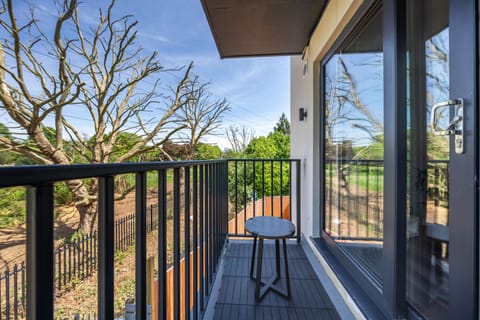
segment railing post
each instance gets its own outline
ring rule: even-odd
[[[247,193],[246,184],[247,186],[246,179],[247,181],[246,175],[247,177],[246,170],[247,163],[245,159],[243,162],[243,203],[244,219],[245,221],[247,214]],[[254,179],[254,184],[255,182],[255,177]]]
[[[301,240],[301,160],[297,160],[296,165],[296,182],[297,186],[296,191],[296,196],[297,214],[296,212],[297,220],[297,232],[296,230],[297,236],[296,234],[298,244]]]
[[[174,172],[174,195],[173,199],[174,205],[174,226],[173,230],[174,244],[174,318],[179,319],[181,314],[180,299],[180,169],[175,167]]]
[[[62,266],[63,270],[63,286],[66,286],[67,282],[67,258],[66,260],[67,250],[68,246],[65,245],[63,248],[63,262]]]
[[[17,264],[15,264],[13,270],[14,282],[13,280],[14,290],[13,289],[14,297],[14,318],[15,320],[18,319],[18,282],[17,284],[18,278],[17,273],[18,271]]]
[[[257,216],[256,215],[256,198],[257,200],[256,191],[256,165],[257,161],[253,160],[252,161],[252,167],[253,165],[252,171],[252,175],[253,187],[252,185],[253,193],[253,209],[253,217]],[[244,216],[244,225],[245,227],[246,217],[246,216]],[[244,229],[243,234],[247,233],[246,232],[244,227]]]
[[[23,311],[22,316],[25,316],[25,306],[26,308],[25,301],[26,301],[25,296],[25,265],[23,261],[21,264],[21,303]]]
[[[218,192],[217,188],[218,184],[218,173],[217,175],[218,168],[217,164],[212,164],[212,213],[213,217],[212,221],[213,227],[213,253],[212,268],[213,272],[216,272],[217,261],[218,257],[218,205],[217,201],[218,197]],[[212,275],[212,283],[213,281],[213,273]]]
[[[166,170],[160,170],[158,173],[158,219],[159,223],[158,232],[158,275],[157,279],[158,291],[158,312],[157,310],[158,320],[167,319],[167,302],[166,298],[167,292],[167,252],[166,254],[167,246],[167,179]]]
[[[210,207],[209,203],[210,191],[210,180],[209,169],[210,165],[206,164],[205,167],[205,172],[204,176],[205,180],[204,201],[205,206],[204,215],[204,225],[205,231],[204,229],[205,253],[205,296],[209,295],[210,263]]]
[[[5,271],[5,275],[6,283],[5,281],[6,303],[6,317],[9,318],[10,318],[10,278],[11,274],[8,265]]]
[[[198,254],[197,250],[198,244],[198,167],[196,164],[193,168],[193,209],[193,228],[192,232],[193,242],[192,241],[193,249],[193,309],[193,319],[196,320],[198,319]]]
[[[204,235],[205,237],[205,210],[204,193],[205,183],[204,181],[205,177],[204,173],[205,165],[202,165],[198,168],[200,169],[199,176],[200,183],[199,188],[199,201],[200,199],[199,207],[200,235],[199,241],[200,245],[200,302],[199,300],[200,309],[203,313],[204,307],[205,285],[205,248],[206,248]]]
[[[234,216],[235,230],[235,234],[238,234],[238,162],[237,160],[233,160],[234,162],[235,182],[235,207]]]
[[[292,176],[293,178],[292,169],[292,161],[291,159],[288,163],[289,170],[288,171],[289,175],[288,180],[289,178],[289,201],[290,203],[289,208],[289,212],[290,220],[292,220],[292,211],[293,213],[292,206],[292,195],[293,181]],[[297,163],[296,160],[295,163]]]
[[[280,193],[279,191],[280,197],[280,217],[283,218],[283,162],[284,161],[280,160]]]
[[[105,177],[100,177],[98,183],[98,261],[98,300],[97,304],[98,308],[98,320],[104,320],[113,319],[114,315],[114,254],[115,250],[114,243],[114,234],[115,230],[114,215],[114,176],[107,176]]]
[[[135,301],[136,319],[139,320],[147,320],[146,293],[146,210],[146,184],[147,172],[136,172],[136,196],[135,227],[135,253],[136,293]]]
[[[53,244],[53,224],[54,210],[53,183],[46,183],[41,185],[31,186],[27,187],[27,281],[28,285],[27,290],[27,318],[33,320],[50,319],[54,319],[54,267]]]
[[[190,319],[190,167],[186,166],[184,168],[184,271],[185,269],[184,276],[184,293],[185,297],[184,299],[185,303],[184,310],[184,319]]]
[[[223,175],[224,173],[224,193],[223,197],[224,207],[224,219],[225,217],[224,226],[224,236],[226,241],[228,241],[228,231],[229,233],[228,226],[228,213],[229,215],[228,209],[229,203],[228,199],[229,195],[228,188],[229,187],[228,180],[228,176],[229,170],[228,163],[229,162],[225,161]]]
[[[261,161],[261,174],[262,180],[261,178],[262,184],[262,216],[265,216],[265,161],[263,158]]]
[[[271,188],[270,197],[271,197],[270,201],[271,207],[271,216],[274,216],[274,181],[273,177],[274,173],[274,160],[270,160],[270,172],[271,178],[270,176]]]
[[[209,174],[208,183],[208,210],[207,212],[209,219],[208,227],[209,231],[207,234],[209,246],[209,259],[208,264],[209,268],[209,275],[208,280],[209,288],[208,293],[210,296],[211,290],[211,285],[213,281],[213,277],[214,269],[213,271],[214,251],[214,243],[213,243],[215,232],[214,225],[214,221],[213,208],[214,210],[213,201],[213,182],[214,184],[213,176],[214,178],[213,169],[213,165],[209,162],[208,169],[209,167],[208,176]]]

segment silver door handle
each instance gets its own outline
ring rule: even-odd
[[[455,151],[458,155],[463,153],[463,140],[464,136],[463,129],[463,105],[464,107],[463,99],[459,98],[457,99],[449,100],[440,102],[434,105],[432,109],[430,125],[433,133],[436,135],[455,135]],[[449,108],[454,107],[454,115],[452,119],[446,128],[439,127],[439,121],[441,117],[439,111],[444,108]]]

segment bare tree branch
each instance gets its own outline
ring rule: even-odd
[[[226,130],[226,135],[232,150],[237,153],[240,153],[244,151],[255,136],[255,132],[251,129],[248,129],[245,125],[241,127],[232,125]]]
[[[210,84],[209,82],[201,83],[199,76],[195,75],[192,79],[188,81],[186,88],[189,97],[180,110],[179,116],[179,121],[184,123],[186,127],[185,133],[181,136],[189,148],[185,159],[192,160],[194,157],[195,148],[203,137],[214,134],[221,124],[223,114],[231,109],[226,99],[212,99],[212,94],[208,91]]]

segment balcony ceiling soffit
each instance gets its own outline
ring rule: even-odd
[[[236,57],[279,55],[290,55],[301,54],[321,16],[327,0],[201,0],[207,18],[221,58]]]

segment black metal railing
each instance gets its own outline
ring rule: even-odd
[[[427,206],[428,215],[427,216],[427,222],[431,223],[448,224],[448,217],[446,214],[445,208],[449,208],[449,193],[448,189],[449,183],[449,160],[429,160],[427,163],[427,202],[431,202],[432,206]]]
[[[132,246],[135,242],[135,214],[131,214],[115,220],[115,249],[118,251],[125,251]],[[158,226],[158,205],[150,205],[147,210],[146,215],[146,232],[149,233],[157,230]]]
[[[58,291],[67,288],[71,288],[72,284],[91,276],[92,276],[97,269],[97,230],[92,233],[93,234],[76,236],[56,248],[54,253],[55,259],[55,267],[56,287]],[[25,282],[25,261],[14,265],[12,269],[7,266],[0,274],[0,311],[0,320],[2,320],[4,314],[9,316],[13,319],[23,319],[25,315],[25,303],[26,299]],[[135,214],[130,214],[115,221],[115,251],[126,251],[134,244],[135,234]],[[158,206],[152,204],[147,211],[146,229],[148,234],[158,229]]]
[[[73,281],[76,280],[82,280],[92,275],[97,267],[97,256],[96,252],[97,248],[97,232],[94,232],[89,235],[82,235],[73,239],[67,243],[55,249],[55,268],[57,289],[61,290]]]
[[[297,232],[293,235],[299,242],[301,235],[301,207],[300,203],[301,187],[301,160],[295,159],[229,159],[228,163],[229,211],[229,236],[236,237],[249,237],[243,227],[246,220],[251,217],[269,215],[288,219],[295,222]]]
[[[135,208],[135,288],[136,319],[147,318],[146,283],[146,239],[148,212],[146,203],[147,189],[147,172],[156,171],[158,178],[158,211],[154,214],[158,215],[158,263],[157,268],[158,284],[158,313],[160,318],[167,318],[167,255],[167,212],[173,212],[173,231],[174,301],[173,306],[174,318],[179,318],[182,312],[185,319],[201,317],[205,309],[228,231],[228,161],[193,161],[189,162],[174,162],[49,166],[0,167],[0,187],[27,186],[27,264],[26,268],[27,314],[28,319],[54,319],[54,311],[55,260],[53,220],[54,216],[54,182],[76,179],[98,178],[98,314],[98,319],[114,319],[114,253],[116,249],[114,210],[114,176],[121,174],[135,174]],[[167,198],[167,180],[173,187],[173,201]],[[181,273],[180,260],[187,272]]]
[[[380,241],[383,236],[383,172],[384,164],[383,160],[325,160],[325,187],[324,191],[325,199],[325,228],[333,236],[337,238],[360,239],[376,240]]]
[[[25,263],[23,262],[19,264],[14,264],[12,268],[7,267],[0,275],[0,305],[2,310],[5,310],[5,315],[0,311],[0,319],[23,319],[26,315],[25,309],[26,297],[25,293],[26,287]]]

